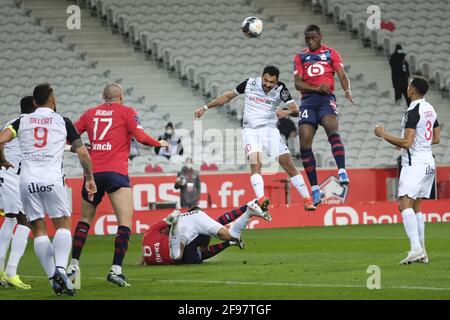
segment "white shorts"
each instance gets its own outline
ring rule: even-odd
[[[63,184],[62,179],[56,182],[42,181],[35,179],[28,180],[21,174],[20,185],[20,189],[23,206],[28,221],[34,221],[38,219],[45,218],[45,213],[52,219],[71,216],[69,199],[67,189]]]
[[[204,235],[212,237],[217,237],[218,231],[225,226],[208,216],[205,212],[198,210],[194,211],[181,214],[178,220],[176,232],[177,235],[180,236],[180,241],[187,245],[195,239],[199,235]]]
[[[245,150],[247,156],[252,153],[257,152],[263,152],[264,148],[266,156],[272,159],[284,154],[289,153],[289,150],[281,136],[279,130],[276,128],[260,128],[254,129],[248,128],[244,128],[242,132],[243,138],[243,143]]]
[[[17,214],[24,211],[23,208],[19,189],[19,185],[20,177],[17,173],[17,170],[13,168],[6,170],[4,169],[0,170],[0,192],[2,196],[2,206],[0,205],[4,210],[5,213],[12,214]]]
[[[429,198],[431,193],[432,188],[435,177],[435,163],[431,164],[427,164],[408,166],[402,166],[401,172],[399,180],[398,195],[399,197],[406,196],[413,199],[424,198]]]

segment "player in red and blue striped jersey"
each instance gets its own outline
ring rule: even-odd
[[[299,131],[302,161],[312,189],[313,203],[316,207],[324,196],[318,185],[316,169],[316,162],[312,147],[313,139],[319,124],[323,126],[327,134],[338,169],[339,180],[341,184],[349,184],[349,179],[345,167],[345,150],[338,131],[338,114],[336,110],[336,98],[334,94],[334,74],[337,73],[347,100],[353,103],[349,80],[344,70],[344,65],[339,54],[335,49],[322,45],[322,35],[318,25],[310,25],[305,30],[305,41],[308,47],[294,57],[294,69],[295,86],[302,94],[300,110]]]

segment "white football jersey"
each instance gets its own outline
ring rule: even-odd
[[[281,102],[289,103],[294,101],[284,83],[278,82],[272,90],[267,93],[263,90],[261,77],[249,78],[238,85],[234,91],[238,94],[245,94],[243,124],[243,128],[250,128],[271,127],[276,128],[278,120],[276,112]]]
[[[51,180],[62,178],[63,174],[62,161],[65,148],[67,142],[71,144],[80,137],[77,131],[71,121],[50,109],[46,107],[37,108],[34,113],[24,115],[12,123],[9,128],[14,131],[18,138],[23,158],[21,168],[21,176],[46,178]]]
[[[7,161],[11,163],[14,167],[13,171],[14,170],[18,170],[20,166],[20,164],[22,160],[22,156],[19,142],[16,138],[8,143],[5,144],[4,151],[5,157]],[[17,118],[8,122],[2,127],[1,132],[15,121],[17,120]]]
[[[403,149],[402,154],[402,166],[409,166],[419,164],[435,163],[433,158],[431,145],[433,137],[433,129],[439,126],[437,118],[437,114],[434,109],[433,106],[423,99],[412,101],[402,120],[402,137],[404,134],[405,129],[410,128],[416,130],[412,146],[408,149]]]

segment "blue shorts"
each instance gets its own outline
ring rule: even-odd
[[[100,173],[94,173],[94,179],[97,187],[97,191],[94,197],[93,201],[89,201],[87,192],[83,183],[82,192],[82,198],[88,202],[96,206],[100,203],[105,193],[105,192],[109,194],[114,192],[123,187],[127,188],[131,188],[131,185],[129,177],[115,172],[102,172]]]
[[[199,235],[190,243],[185,247],[181,261],[182,264],[200,264],[203,262],[202,257],[200,250],[200,248],[202,248],[208,246],[210,241],[210,237],[205,235]]]
[[[335,95],[331,94],[307,94],[302,97],[300,105],[300,113],[298,125],[307,124],[311,125],[317,129],[323,117],[328,114],[338,115],[336,108],[336,99]]]

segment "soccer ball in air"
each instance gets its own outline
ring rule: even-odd
[[[241,29],[242,31],[247,37],[251,38],[255,38],[261,35],[261,34],[263,30],[263,25],[262,21],[258,18],[253,16],[244,19],[243,23],[242,21]]]

